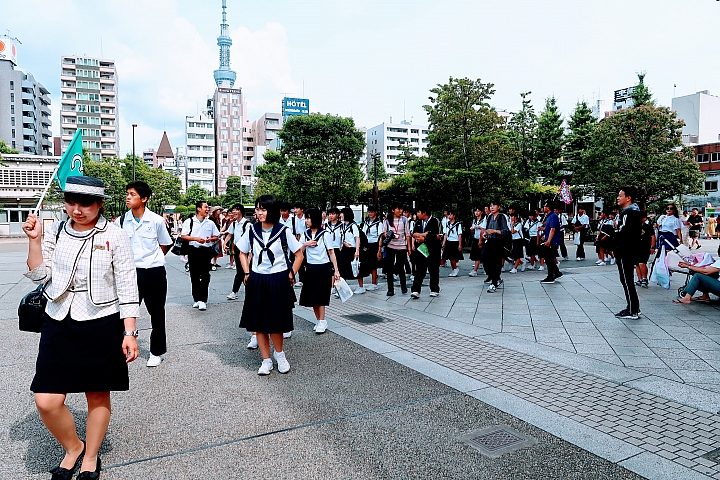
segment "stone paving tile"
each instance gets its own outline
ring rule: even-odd
[[[381,324],[363,325],[346,320],[343,316],[358,311],[353,305],[333,302],[328,312],[332,319],[406,350],[423,358],[430,358],[435,362],[583,424],[702,473],[717,471],[720,476],[720,466],[710,466],[700,462],[701,456],[715,448],[720,440],[720,417],[659,397],[482,341],[427,325],[417,328],[418,324],[412,320],[369,307],[365,308],[390,320]],[[472,361],[458,362],[454,351],[463,351]],[[657,357],[629,357],[635,359],[649,359],[660,361]]]

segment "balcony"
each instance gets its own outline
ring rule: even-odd
[[[102,107],[115,108],[116,106],[114,102],[101,101],[100,103],[101,109]]]
[[[114,125],[101,125],[101,129],[104,131],[116,131],[116,126]]]
[[[75,76],[74,75],[70,75],[63,73],[61,75],[61,81],[73,81],[75,80]]]
[[[61,86],[61,90],[60,88],[61,93],[75,93],[76,89],[74,86],[70,87],[71,86]]]
[[[101,76],[99,80],[101,85],[105,84],[110,85],[115,85],[115,81],[113,78],[109,77],[103,77]]]

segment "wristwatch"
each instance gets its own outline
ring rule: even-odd
[[[128,331],[124,331],[123,334],[125,336],[132,336],[136,338],[138,337],[139,333],[140,332],[136,329],[137,330]]]

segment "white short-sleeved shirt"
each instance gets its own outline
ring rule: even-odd
[[[288,218],[292,221],[289,227],[292,233],[296,235],[300,235],[301,239],[307,229],[306,223],[305,221],[307,217],[303,216],[304,217],[297,217],[293,215]]]
[[[128,234],[133,251],[136,268],[141,268],[145,269],[150,268],[160,267],[165,265],[165,255],[160,246],[162,245],[169,246],[174,243],[167,230],[164,218],[157,214],[145,208],[143,216],[137,221],[130,210],[125,213],[123,222],[120,217],[115,220],[115,225],[123,229],[124,232]]]
[[[340,249],[342,245],[342,237],[343,223],[338,221],[337,223],[333,224],[328,222],[325,228],[328,233],[328,243],[332,245],[336,249]]]
[[[342,230],[341,239],[342,237],[342,242],[346,242],[350,244],[355,248],[355,238],[360,237],[359,228],[357,224],[353,222],[343,225]]]
[[[264,251],[260,241],[256,237],[253,241],[253,249],[252,256],[251,271],[260,274],[270,274],[279,273],[288,270],[288,265],[287,261],[284,257],[280,235],[285,235],[287,239],[288,252],[297,253],[302,247],[301,243],[298,241],[289,228],[282,228],[271,240],[270,236],[272,232],[261,230],[262,244],[266,245],[270,243],[268,250],[271,251],[274,257],[274,262],[271,262],[268,252]],[[241,252],[248,254],[250,251],[250,235],[255,235],[255,225],[247,229],[246,233],[241,236],[240,241],[237,245]]]
[[[484,219],[478,220],[475,218],[472,223],[473,229],[474,238],[476,239],[480,239],[481,234],[481,230],[485,227]]]
[[[238,245],[243,233],[253,226],[245,217],[239,221],[233,221],[228,228],[227,233],[233,235],[234,243],[236,245]]]
[[[459,241],[459,235],[463,234],[462,227],[462,223],[458,221],[454,223],[448,223],[446,232],[447,236],[447,241]]]
[[[563,213],[562,212],[559,216],[560,222],[560,226],[563,227],[567,225],[568,225],[568,218],[567,214]]]
[[[305,256],[309,264],[325,264],[331,262],[328,254],[328,250],[333,248],[332,244],[327,240],[328,236],[328,231],[319,229],[313,237],[311,230],[308,229],[303,235],[302,243],[312,240],[316,240],[318,244],[314,247],[309,246],[305,248]]]
[[[584,214],[582,215],[578,215],[576,218],[576,220],[580,222],[581,225],[589,226],[589,219],[588,215]]]
[[[449,219],[445,216],[444,215],[441,221],[441,232],[439,233],[443,234],[447,233],[447,229],[449,224]]]
[[[534,220],[528,219],[526,224],[528,229],[529,234],[531,238],[536,237],[538,234],[538,228],[541,224],[541,223],[538,219]]]
[[[513,228],[515,229],[515,233],[511,233],[511,238],[514,240],[519,240],[523,238],[522,235],[522,222],[519,221],[513,224]]]
[[[208,217],[201,221],[196,217],[190,217],[183,224],[182,231],[182,235],[188,235],[186,236],[205,238],[219,235],[218,229],[214,222]],[[202,244],[191,240],[188,245],[195,247],[205,247],[209,248],[212,247],[213,243],[208,243]],[[190,227],[191,219],[193,224],[191,229]]]
[[[279,220],[279,224],[280,223],[287,227],[292,231],[292,224],[294,217],[294,215],[289,215],[287,219],[283,219],[282,215]]]
[[[684,227],[683,223],[681,219],[672,215],[663,215],[659,217],[657,222],[659,227],[659,232],[670,233],[676,233],[676,229],[681,229]]]
[[[371,221],[368,217],[362,225],[362,228],[366,235],[369,243],[378,243],[380,237],[385,231],[383,222],[376,218],[375,221]]]

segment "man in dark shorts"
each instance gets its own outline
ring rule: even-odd
[[[693,249],[693,245],[697,249],[701,248],[699,241],[700,234],[704,225],[704,221],[697,208],[693,208],[691,214],[688,218],[690,245],[689,243],[689,248]]]
[[[647,218],[647,214],[645,211],[641,211],[642,223],[640,239],[640,248],[637,259],[638,263],[635,268],[638,279],[634,284],[648,289],[648,269],[647,264],[651,255],[655,253],[656,241],[655,231],[653,225]]]

